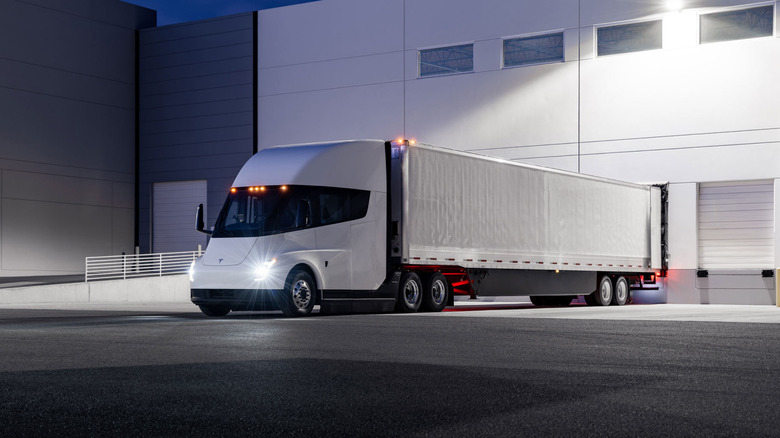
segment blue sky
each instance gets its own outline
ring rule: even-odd
[[[159,26],[227,15],[244,12],[308,2],[313,0],[122,0],[126,2],[156,10],[158,11],[157,20]]]

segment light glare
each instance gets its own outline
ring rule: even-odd
[[[681,0],[667,0],[666,2],[666,6],[668,10],[672,11],[677,12],[681,11],[683,8],[683,1]]]
[[[270,277],[273,265],[277,262],[276,258],[274,258],[269,261],[264,262],[259,265],[255,270],[254,275],[254,281],[263,281]]]

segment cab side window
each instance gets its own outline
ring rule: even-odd
[[[319,221],[320,225],[326,225],[359,219],[366,216],[368,207],[369,195],[368,191],[344,189],[323,189],[318,198],[319,204]]]

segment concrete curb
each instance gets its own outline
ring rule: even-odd
[[[149,302],[190,302],[189,279],[187,275],[172,275],[174,276],[151,277],[122,280],[112,280],[89,282],[45,285],[0,289],[0,304],[74,303],[97,302],[101,303],[130,302],[134,303]]]

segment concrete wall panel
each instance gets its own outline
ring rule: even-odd
[[[261,97],[259,103],[259,116],[260,148],[276,145],[306,142],[369,138],[376,139],[391,139],[403,135],[403,83],[389,83],[377,85],[352,87],[313,92]]]
[[[327,0],[295,6],[261,11],[259,22],[259,67],[265,68],[394,52],[403,50],[403,2],[396,0]]]

